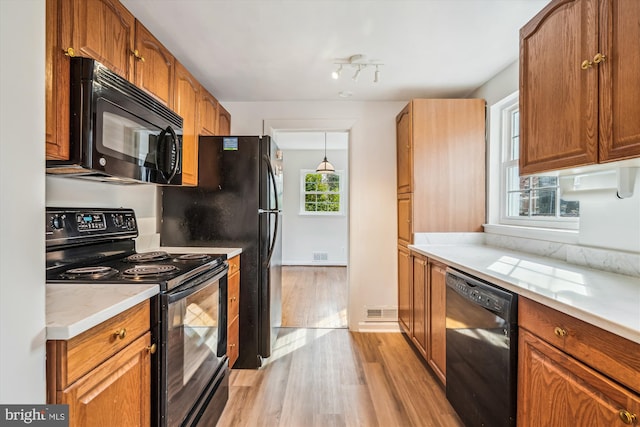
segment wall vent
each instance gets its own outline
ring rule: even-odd
[[[313,252],[313,261],[327,261],[328,259],[328,253],[326,252]]]
[[[365,321],[386,322],[396,322],[398,319],[398,312],[397,307],[389,306],[374,306],[370,307],[365,307]]]

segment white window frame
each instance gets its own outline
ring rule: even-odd
[[[518,166],[518,159],[510,160],[510,153],[512,136],[512,114],[519,109],[519,100],[518,91],[499,102],[498,115],[499,124],[498,128],[500,133],[499,138],[493,140],[498,142],[499,146],[499,168],[500,172],[499,179],[500,183],[499,188],[499,212],[498,223],[502,225],[537,228],[569,230],[577,230],[579,227],[579,217],[546,217],[542,216],[536,217],[516,217],[507,215],[508,208],[507,172],[511,167]],[[559,212],[560,200],[560,190],[557,191],[556,198],[556,212]],[[543,174],[544,175],[557,175],[553,173]],[[558,175],[558,180],[562,179]]]
[[[307,216],[340,216],[344,215],[345,209],[345,183],[346,175],[343,170],[336,170],[335,174],[339,176],[339,189],[338,193],[340,197],[340,207],[338,211],[323,211],[309,212],[305,210],[305,199],[306,191],[305,180],[307,174],[314,174],[317,172],[312,169],[300,169],[300,181],[299,214]]]

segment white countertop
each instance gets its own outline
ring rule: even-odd
[[[159,293],[159,286],[154,284],[135,285],[129,284],[116,285],[112,284],[46,284],[46,340],[68,340],[149,298]]]
[[[588,268],[545,257],[479,244],[460,244],[450,245],[426,244],[424,245],[409,245],[410,249],[504,288],[638,343],[640,343],[640,278],[607,272]]]
[[[210,247],[168,247],[162,246],[157,249],[173,254],[196,253],[225,254],[228,259],[240,254],[243,250],[240,248],[232,248]]]

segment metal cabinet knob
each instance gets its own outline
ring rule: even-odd
[[[71,47],[70,47],[66,49],[63,49],[63,51],[66,56],[73,57],[75,56],[75,50]]]
[[[147,349],[150,354],[155,354],[157,350],[157,345],[155,343],[150,346],[147,347]]]
[[[620,409],[619,412],[619,416],[623,423],[630,425],[635,423],[637,421],[637,417],[636,414],[631,413],[628,411],[624,409]]]
[[[606,58],[606,56],[600,53],[598,53],[594,56],[593,63],[598,64],[601,62],[604,62]]]
[[[559,337],[564,337],[567,335],[567,331],[564,329],[560,327],[555,327],[554,330],[554,334]]]
[[[584,70],[585,70],[592,67],[593,63],[592,62],[588,60],[584,60],[581,64],[581,69]]]
[[[119,330],[114,332],[113,335],[115,338],[124,339],[126,336],[126,328],[123,328]]]

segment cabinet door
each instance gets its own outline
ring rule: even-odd
[[[413,305],[412,309],[413,327],[413,331],[412,338],[419,351],[426,357],[427,351],[427,306],[427,259],[421,256],[413,255],[413,277],[412,290],[413,294],[412,299]]]
[[[132,51],[134,39],[134,24],[135,20],[132,14],[116,0],[73,0],[73,19],[70,45],[75,51],[75,55],[92,58],[98,61],[116,73],[133,82],[133,56]]]
[[[197,185],[198,181],[197,169],[198,167],[198,136],[196,131],[197,121],[197,108],[200,85],[187,70],[182,64],[176,61],[175,78],[175,88],[174,105],[176,113],[180,115],[183,119],[183,154],[182,173],[183,185]]]
[[[412,217],[412,195],[409,193],[398,195],[397,207],[398,223],[398,243],[406,245],[413,243],[412,236],[413,236]]]
[[[412,262],[409,249],[403,246],[398,246],[398,311],[399,323],[404,332],[411,336],[411,300]]]
[[[617,0],[615,1],[604,1],[600,18],[600,53],[605,54],[605,61],[597,65],[600,75],[600,146],[599,161],[604,162],[640,156],[640,86],[639,82],[640,70],[640,0]]]
[[[217,135],[218,111],[218,103],[215,97],[201,87],[201,92],[199,104],[199,135],[206,135],[210,136]]]
[[[68,20],[71,15],[71,8],[68,2],[56,0],[46,0],[46,54],[45,95],[46,127],[45,139],[46,143],[46,160],[67,160],[69,156],[69,67],[69,56],[65,55],[64,49],[71,46],[62,46],[62,35],[63,23]],[[68,18],[64,18],[66,12]],[[69,40],[71,36],[65,38]]]
[[[58,403],[69,405],[70,427],[107,425],[112,426],[120,425],[125,426],[150,426],[151,403],[150,398],[150,355],[149,348],[151,341],[151,333],[146,333],[135,341],[64,390],[59,392]]]
[[[428,351],[428,362],[438,378],[444,385],[446,376],[446,284],[445,280],[446,274],[446,266],[429,260],[429,275],[428,288],[429,294],[428,298],[429,306],[428,310],[429,316],[429,325],[428,334],[429,340]]]
[[[175,59],[167,49],[138,21],[135,22],[135,37],[134,50],[138,52],[134,54],[135,62],[135,75],[134,84],[146,91],[170,108],[172,108]]]
[[[528,174],[562,168],[596,163],[598,142],[598,68],[593,66],[582,68],[583,61],[591,61],[598,50],[597,12],[598,0],[562,0],[552,2],[520,30],[520,174]]]
[[[397,193],[410,193],[412,190],[412,176],[413,172],[412,149],[411,122],[411,102],[397,115],[396,120],[397,172]]]
[[[518,427],[532,427],[615,426],[624,426],[622,417],[633,414],[640,415],[640,396],[626,389],[546,343],[524,329],[520,329],[519,338],[518,382]]]
[[[220,105],[218,105],[218,119],[217,128],[218,132],[217,135],[223,136],[230,135],[231,131],[231,116],[229,112]]]

